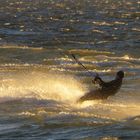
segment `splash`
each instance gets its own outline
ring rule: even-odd
[[[85,90],[82,84],[75,78],[71,76],[61,75],[63,74],[59,75],[52,73],[48,73],[50,74],[35,72],[32,72],[28,73],[22,73],[13,75],[13,74],[8,76],[4,78],[0,82],[0,95],[1,101],[6,100],[4,99],[9,99],[14,98],[12,99],[23,98],[27,98],[46,99],[57,100],[64,101],[68,101],[73,102],[77,100],[84,92]]]

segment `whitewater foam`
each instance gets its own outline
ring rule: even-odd
[[[0,89],[0,96],[2,101],[2,99],[28,98],[47,99],[52,99],[57,100],[74,102],[75,101],[83,94],[84,94],[85,90],[83,86],[79,81],[79,80],[71,76],[62,75],[51,73],[45,74],[47,73],[31,72],[27,73],[26,71],[26,73],[22,73],[13,75],[9,75],[9,78],[1,80],[0,83],[1,84]]]

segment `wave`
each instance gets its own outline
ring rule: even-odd
[[[25,46],[11,45],[2,45],[1,47],[0,45],[0,49],[17,49],[30,50],[43,50],[43,48],[41,47],[33,47]]]

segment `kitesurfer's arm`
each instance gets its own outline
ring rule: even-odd
[[[106,90],[117,91],[119,88],[120,90],[120,88],[122,84],[122,80],[124,76],[124,72],[123,71],[119,71],[118,73],[117,71],[116,78],[115,79],[109,82],[105,82],[100,78],[98,74],[97,75],[94,79],[94,80],[91,81],[95,84],[98,84],[101,88],[102,90]]]
[[[105,82],[98,76],[100,75],[98,75],[93,79],[95,80],[92,80],[93,85],[94,84],[98,84],[101,88],[103,86]]]

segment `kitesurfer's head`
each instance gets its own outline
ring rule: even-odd
[[[122,71],[118,71],[116,75],[116,79],[117,78],[121,79],[124,78],[124,72]]]

